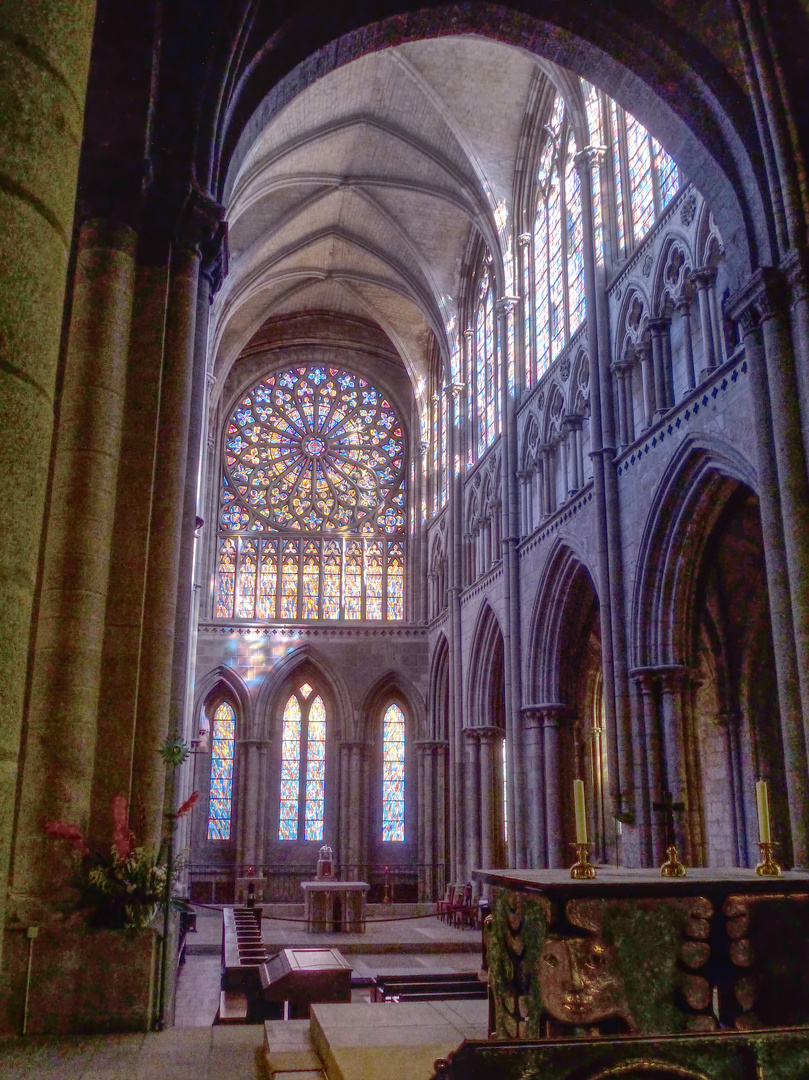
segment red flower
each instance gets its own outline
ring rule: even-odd
[[[194,791],[191,795],[180,807],[177,812],[176,816],[178,819],[186,815],[194,806],[199,801],[200,795],[199,791]]]
[[[125,860],[130,854],[134,846],[134,836],[128,826],[128,802],[125,796],[121,794],[117,794],[112,797],[110,806],[113,828],[113,844],[120,859]]]
[[[89,855],[90,851],[85,842],[82,836],[78,825],[56,821],[44,823],[44,831],[49,836],[66,839],[70,840],[75,848],[80,851],[83,856]]]

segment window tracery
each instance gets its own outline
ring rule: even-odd
[[[392,404],[376,386],[346,369],[314,364],[294,367],[265,377],[242,398],[231,415],[226,431],[219,514],[216,618],[305,619],[402,619],[404,615],[405,445],[402,425]]]
[[[325,807],[326,710],[322,698],[308,682],[303,682],[289,698],[284,709],[282,725],[278,840],[297,840],[301,831],[305,840],[322,841]],[[305,777],[303,807],[301,807],[301,776]]]

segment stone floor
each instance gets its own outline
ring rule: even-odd
[[[159,1033],[102,1036],[34,1037],[0,1042],[0,1079],[5,1080],[165,1080],[266,1080],[269,1075],[263,1025],[211,1027],[219,1003],[221,911],[202,913],[178,980],[174,1029]],[[465,1035],[485,1035],[486,1002],[433,1003],[424,1016],[425,1005],[369,1005],[369,988],[361,985],[352,989],[353,1006],[320,1006],[316,1017],[318,1061],[328,1068],[329,1080],[399,1080],[429,1080],[431,1063],[443,1050],[457,1046]],[[365,935],[309,935],[297,923],[263,922],[263,938],[269,949],[327,944],[346,953],[359,983],[379,974],[476,972],[480,962],[480,933],[448,927],[433,917],[422,920],[370,924]],[[306,1080],[324,1076],[321,1068],[315,1068]],[[285,1022],[275,1022],[276,1041]],[[277,1075],[293,1080],[292,1072]]]

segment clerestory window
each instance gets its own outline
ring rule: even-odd
[[[225,433],[224,465],[220,495],[215,613],[220,619],[293,620],[400,620],[404,619],[406,488],[405,483],[405,443],[402,424],[391,402],[379,388],[347,369],[307,364],[265,376],[240,400],[229,420]]]

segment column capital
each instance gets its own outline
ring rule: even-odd
[[[493,725],[480,725],[469,729],[473,734],[483,742],[489,743],[496,738],[504,735],[503,729]]]
[[[683,291],[675,302],[674,307],[675,311],[682,316],[690,314],[691,300]]]
[[[560,702],[551,702],[549,703],[535,703],[524,706],[521,711],[526,716],[530,714],[534,717],[537,724],[541,723],[545,727],[557,727],[559,723],[570,711],[569,706]]]
[[[506,295],[496,300],[495,307],[499,316],[507,316],[517,305],[521,299],[521,295]]]
[[[655,317],[657,318],[650,319],[647,324],[651,332],[661,334],[670,331],[671,321],[668,317]]]
[[[443,388],[444,393],[450,398],[456,402],[465,388],[467,384],[459,382],[447,383]]]
[[[448,746],[447,740],[435,739],[421,739],[415,741],[415,746],[422,751],[435,750],[446,750]]]
[[[635,360],[625,352],[621,356],[610,364],[610,372],[617,374],[622,375],[631,370],[634,366]]]
[[[580,429],[582,426],[584,417],[580,414],[567,414],[564,419],[563,423],[568,429],[572,431]]]
[[[789,301],[787,284],[783,272],[773,267],[762,267],[757,270],[737,293],[726,302],[725,309],[730,317],[741,324],[743,333],[749,333],[766,321],[778,315],[786,314]]]
[[[594,165],[599,165],[601,161],[606,153],[606,148],[601,146],[592,145],[588,145],[574,156],[574,165],[581,176],[590,171]]]
[[[193,185],[186,193],[179,212],[175,229],[175,242],[187,250],[196,252],[201,257],[201,271],[210,281],[212,294],[216,292],[227,273],[228,252],[227,237],[227,223],[225,219],[225,208]]]
[[[469,341],[474,338],[475,332],[473,328],[467,327],[463,332],[463,336]]]
[[[516,472],[516,476],[518,480],[521,484],[525,485],[531,478],[533,474],[532,470],[528,469],[521,469]]]
[[[699,289],[706,289],[715,284],[717,273],[717,267],[704,266],[696,269],[690,274],[690,279]]]
[[[531,240],[531,234],[526,232],[519,234],[517,238],[517,242],[519,246],[525,248],[530,244]]]

